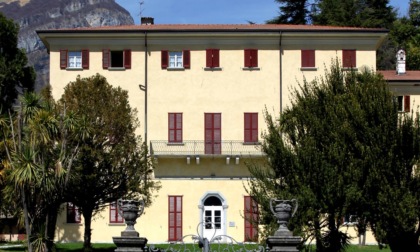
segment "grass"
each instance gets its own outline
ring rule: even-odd
[[[83,243],[57,243],[56,246],[57,252],[78,252],[82,251]],[[347,252],[390,252],[390,249],[388,248],[380,250],[377,246],[363,246],[351,245],[347,250]],[[104,244],[96,243],[92,245],[94,252],[113,252],[117,247],[113,244]],[[17,247],[3,248],[4,244],[0,244],[0,251],[7,252],[24,252],[25,248],[23,246]],[[185,248],[191,252],[196,251],[201,251],[197,246],[194,250],[193,245],[189,244]],[[167,244],[157,244],[152,246],[156,248],[160,248],[165,249],[170,246]],[[222,246],[218,249],[217,244],[213,244],[211,248],[213,250],[222,251],[226,247]],[[183,245],[174,245],[173,249],[180,249],[181,251],[184,249]],[[14,244],[9,245],[16,245],[16,243],[12,243]]]
[[[79,252],[84,250],[82,250],[83,246],[83,243],[57,243],[56,246],[56,251],[59,252]],[[98,252],[114,252],[115,248],[117,247],[113,244],[109,244],[109,243],[105,244],[95,243],[96,244],[92,244],[93,248],[93,251]],[[23,245],[19,247],[14,247],[2,248],[2,246],[0,243],[0,251],[9,252],[22,252],[26,251],[24,246]],[[17,244],[13,244],[11,245],[15,245]]]

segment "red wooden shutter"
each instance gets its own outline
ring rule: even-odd
[[[212,60],[213,62],[213,55],[212,51],[214,50],[210,49],[206,49],[206,67],[210,68],[213,67]]]
[[[244,116],[244,142],[251,142],[251,134],[250,130],[251,118],[250,113],[245,113]]]
[[[256,49],[245,49],[244,60],[244,66],[247,67],[258,67],[258,50]]]
[[[257,241],[258,239],[258,231],[257,227],[258,223],[258,206],[255,200],[251,197],[249,196],[245,196],[244,199],[244,203],[245,235],[245,241]]]
[[[212,68],[219,67],[219,49],[206,49],[206,67]]]
[[[190,67],[190,50],[184,50],[183,53],[183,67],[189,69]]]
[[[212,68],[219,67],[219,49],[206,49],[206,67]]]
[[[342,51],[343,63],[343,67],[349,68],[356,67],[356,50],[352,49],[353,50],[344,50]]]
[[[259,142],[258,141],[258,113],[244,113],[244,142],[253,143]]]
[[[211,113],[205,113],[205,154],[212,154],[213,132],[213,118]]]
[[[169,56],[169,52],[166,50],[162,50],[161,53],[161,67],[162,69],[166,69],[168,66]]]
[[[212,63],[212,67],[218,67],[220,66],[219,61],[219,49],[213,49],[212,52],[213,58]]]
[[[244,54],[244,67],[251,67],[251,49],[245,49]]]
[[[102,57],[103,64],[103,69],[108,69],[110,66],[110,50],[108,49],[103,49],[103,56],[102,54],[103,58]]]
[[[182,239],[182,196],[169,196],[168,199],[168,232],[168,240],[171,241],[178,241]]]
[[[175,114],[173,113],[169,113],[168,116],[168,142],[174,142],[175,140],[175,129],[174,131],[175,125]]]
[[[89,69],[89,50],[85,49],[86,50],[82,50],[82,68],[85,69]]]
[[[404,112],[410,112],[410,96],[404,96]]]
[[[60,68],[63,69],[67,68],[68,56],[68,50],[60,50]]]
[[[221,154],[221,114],[219,113],[205,113],[205,153],[208,154]]]
[[[175,133],[176,140],[177,142],[181,142],[183,141],[182,138],[182,115],[181,113],[177,113],[176,116],[175,126],[176,128],[176,135]]]
[[[125,51],[124,49],[124,68],[127,69],[131,69],[131,51],[130,49],[126,49]]]
[[[214,154],[221,154],[221,114],[219,113],[215,113],[214,116]]]
[[[301,50],[301,67],[315,67],[315,50]]]
[[[252,49],[251,52],[251,67],[258,67],[258,50],[254,49]]]
[[[168,116],[168,142],[182,142],[182,113],[169,113]]]

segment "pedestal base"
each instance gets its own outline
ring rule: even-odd
[[[146,238],[142,237],[134,237],[127,236],[123,237],[113,237],[113,241],[114,243],[117,247],[118,248],[114,250],[117,252],[143,252],[146,244],[148,240]]]
[[[297,246],[299,245],[301,241],[301,237],[297,236],[269,236],[266,241],[267,244],[270,250],[270,252],[298,252]]]

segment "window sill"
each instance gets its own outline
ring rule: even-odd
[[[183,67],[169,67],[167,68],[166,69],[166,70],[171,71],[183,71],[186,69]]]
[[[205,66],[204,71],[222,71],[222,68],[220,67],[206,67]]]
[[[258,71],[262,69],[258,67],[257,67],[243,67],[242,70],[247,71]]]
[[[123,222],[121,223],[108,223],[108,226],[125,226],[125,223]]]
[[[109,67],[108,70],[113,71],[123,71],[127,69],[123,67],[122,67]]]
[[[70,67],[72,68],[69,67],[64,70],[73,71],[79,71],[84,69],[81,67]]]
[[[341,67],[342,71],[358,71],[358,68],[356,67],[342,67],[342,69]]]
[[[259,142],[243,142],[243,145],[261,145],[261,143]]]
[[[303,71],[316,71],[319,69],[316,67],[301,67],[300,70]]]
[[[182,142],[168,142],[167,145],[170,146],[183,146],[186,145]]]

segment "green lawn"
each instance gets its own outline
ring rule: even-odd
[[[75,252],[82,251],[83,243],[56,243],[57,252],[71,252],[69,251]],[[348,248],[347,252],[390,252],[390,248],[380,250],[377,246],[360,246],[353,245]],[[101,252],[113,252],[116,248],[114,244],[93,244],[94,251]],[[11,252],[25,252],[25,247],[19,247],[3,248],[4,244],[0,244],[0,251]],[[213,250],[217,250],[222,252],[224,247],[222,245],[219,250],[216,244],[213,244],[211,248]],[[159,248],[168,248],[168,244],[164,244],[160,245],[153,245],[154,247]],[[185,247],[191,252],[193,252],[194,250],[190,244]],[[183,246],[177,245],[173,249],[182,249]],[[197,247],[195,251],[200,251]],[[16,245],[15,243],[11,245]]]

